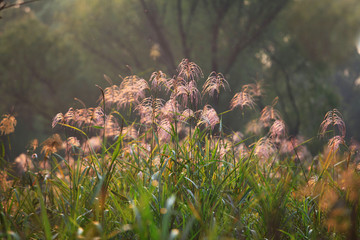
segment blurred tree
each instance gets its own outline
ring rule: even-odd
[[[65,39],[58,33],[51,30],[50,27],[42,23],[31,12],[21,17],[17,17],[16,21],[12,21],[2,27],[0,41],[0,113],[15,112],[18,120],[18,128],[24,131],[15,131],[15,134],[19,134],[19,141],[22,145],[22,150],[30,139],[40,136],[45,133],[49,133],[51,129],[50,123],[53,116],[59,111],[65,110],[70,104],[74,97],[90,96],[95,92],[90,90],[85,94],[78,91],[84,83],[84,75],[81,75],[81,59],[76,49]],[[97,97],[97,93],[92,98],[93,102]]]
[[[255,80],[264,80],[265,94],[259,104],[259,109],[272,100],[275,96],[279,96],[279,107],[288,125],[290,134],[315,135],[323,116],[328,110],[341,105],[342,98],[337,94],[347,94],[336,87],[340,82],[335,80],[334,75],[346,68],[348,57],[355,54],[355,40],[359,33],[360,19],[359,11],[360,3],[356,0],[339,1],[335,0],[276,0],[272,1],[258,0],[136,0],[132,1],[118,0],[76,0],[56,0],[43,2],[32,18],[22,19],[14,18],[13,24],[6,24],[1,33],[1,62],[4,79],[13,79],[6,83],[1,82],[3,89],[8,106],[15,105],[32,106],[28,112],[37,111],[50,120],[53,113],[62,110],[74,96],[94,96],[89,92],[94,92],[93,83],[98,83],[103,73],[110,75],[116,82],[116,74],[127,75],[132,73],[149,77],[152,71],[160,69],[170,74],[175,74],[177,64],[185,57],[197,63],[206,75],[214,70],[223,73],[230,84],[233,92],[227,95],[220,96],[217,111],[228,109],[229,101],[235,92],[240,91],[242,85]],[[243,120],[241,111],[233,111],[223,122],[233,129],[241,129]],[[20,104],[21,100],[18,96],[29,100],[26,105]],[[81,88],[76,88],[76,84],[87,79]],[[356,72],[354,65],[349,72]],[[46,103],[40,99],[49,99]]]
[[[65,30],[73,34],[75,40],[93,56],[93,60],[103,66],[102,71],[115,75],[118,71],[125,75],[130,71],[124,66],[131,66],[133,72],[146,74],[154,70],[154,66],[173,74],[179,61],[185,56],[200,65],[205,73],[212,71],[222,72],[229,81],[233,89],[239,89],[247,82],[264,78],[267,91],[267,102],[278,94],[280,98],[280,106],[292,134],[302,133],[308,135],[316,134],[315,122],[321,122],[323,113],[335,105],[339,105],[339,99],[330,77],[335,71],[334,66],[344,61],[354,50],[354,42],[359,30],[359,18],[357,14],[360,4],[355,0],[338,1],[334,0],[320,0],[315,2],[308,0],[299,1],[285,0],[268,1],[260,0],[191,0],[187,1],[179,0],[171,1],[151,0],[123,1],[90,1],[80,0],[63,3],[64,9],[57,19],[65,22]],[[218,107],[222,110],[227,109],[230,96],[224,96]],[[236,122],[228,121],[229,125],[235,127]],[[318,116],[314,122],[314,112]]]
[[[320,122],[327,109],[343,106],[342,111],[346,112],[348,108],[343,105],[357,105],[355,100],[343,102],[344,96],[352,95],[350,88],[345,91],[340,90],[347,83],[334,80],[339,71],[343,72],[345,68],[350,68],[355,71],[354,65],[349,66],[350,62],[354,55],[358,55],[356,51],[356,42],[360,32],[360,18],[358,13],[360,9],[360,2],[355,0],[338,1],[334,0],[325,0],[313,1],[303,0],[292,2],[280,18],[286,20],[276,24],[275,31],[269,34],[263,46],[265,54],[273,64],[266,71],[266,79],[272,79],[285,117],[290,126],[290,133],[295,134],[300,133],[312,136],[316,134],[316,123]],[[360,137],[356,132],[352,132],[354,136]]]
[[[236,64],[239,54],[251,44],[256,41],[286,5],[289,0],[267,1],[237,1],[231,0],[221,1],[217,0],[185,1],[180,0],[172,1],[140,0],[136,2],[120,1],[101,1],[97,0],[89,2],[81,0],[75,2],[69,1],[60,19],[67,23],[67,30],[73,32],[79,42],[99,59],[105,61],[110,65],[117,68],[129,65],[140,70],[153,65],[149,55],[149,50],[155,45],[159,46],[160,55],[158,59],[159,63],[167,68],[167,72],[174,72],[179,61],[184,57],[199,61],[210,70],[220,71],[227,75]]]

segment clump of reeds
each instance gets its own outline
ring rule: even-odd
[[[263,93],[262,82],[244,85],[233,97],[227,111],[219,113],[210,100],[217,102],[219,95],[229,90],[229,84],[222,73],[211,72],[201,88],[202,71],[199,66],[185,58],[178,66],[176,75],[169,77],[162,71],[153,72],[148,81],[136,75],[122,77],[117,85],[105,74],[105,80],[111,85],[101,90],[97,107],[70,108],[66,113],[59,113],[53,118],[52,127],[58,132],[43,142],[39,150],[37,140],[29,144],[27,154],[21,155],[16,161],[24,178],[20,181],[5,170],[0,187],[0,237],[10,238],[109,239],[209,239],[214,238],[249,239],[341,239],[358,237],[360,184],[356,143],[347,148],[345,137],[345,124],[338,109],[327,113],[320,128],[320,135],[325,137],[332,134],[326,151],[313,158],[305,146],[308,141],[301,136],[289,136],[287,125],[277,108],[278,97],[270,104],[259,110],[257,102]],[[232,132],[222,125],[228,111],[241,111],[245,114],[246,108],[256,112],[257,118],[250,120],[245,132]],[[2,126],[14,127],[17,121],[10,123],[1,122]],[[7,122],[12,117],[5,115]]]

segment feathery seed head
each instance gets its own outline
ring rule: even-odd
[[[101,149],[102,143],[102,138],[99,136],[95,136],[90,138],[84,143],[83,144],[82,148],[85,149],[84,152],[84,154],[87,154],[95,152]]]
[[[159,138],[162,143],[167,142],[170,140],[171,136],[171,132],[172,128],[170,120],[168,118],[163,118],[158,126],[158,134]]]
[[[26,154],[22,153],[16,158],[14,162],[16,173],[19,175],[21,175],[30,170],[33,170],[34,167],[31,160]]]
[[[245,157],[249,155],[249,150],[245,144],[244,143],[240,143],[242,144],[239,144],[234,147],[236,157],[237,156],[241,155],[240,156],[240,158],[241,158]],[[236,159],[238,159],[237,157]]]
[[[133,126],[129,126],[127,127],[123,127],[122,134],[126,135],[124,136],[124,140],[133,140],[138,138],[138,132]]]
[[[161,110],[161,117],[164,118],[173,119],[174,117],[178,118],[178,114],[180,110],[178,109],[180,108],[179,104],[176,100],[175,98],[170,98],[165,104]]]
[[[190,101],[192,105],[196,107],[199,103],[200,99],[200,93],[198,89],[197,90],[196,82],[194,81],[190,81],[184,85],[179,86],[176,91],[175,96],[180,98],[181,99],[181,103],[183,106],[187,106],[188,102],[189,101]]]
[[[336,126],[340,135],[344,138],[346,133],[346,127],[341,114],[337,109],[333,109],[333,110],[327,112],[325,116],[323,121],[320,126],[320,136],[324,136],[329,126]]]
[[[258,97],[263,95],[263,91],[262,87],[263,85],[263,81],[258,81],[256,82],[248,85],[250,88],[250,93],[254,96]]]
[[[238,131],[237,131],[233,133],[232,136],[232,140],[234,143],[235,144],[239,143],[239,142],[243,141],[244,136],[243,133],[242,133]]]
[[[117,120],[116,119],[112,114],[106,116],[105,125],[105,136],[109,138],[114,138],[120,134],[120,127]]]
[[[37,148],[39,144],[38,139],[34,139],[32,140],[31,140],[28,146],[30,147],[28,148],[32,150],[30,151],[35,151]]]
[[[264,159],[268,159],[271,155],[275,153],[276,149],[275,145],[273,143],[269,138],[263,137],[257,142],[255,147],[254,154],[259,157]]]
[[[205,105],[203,109],[204,110],[200,110],[201,115],[200,116],[200,120],[198,124],[201,125],[201,124],[205,124],[206,127],[209,126],[212,128],[210,129],[214,129],[215,125],[219,123],[220,123],[219,117],[218,116],[215,110],[212,106],[208,105]]]
[[[108,108],[114,105],[118,104],[118,102],[120,99],[120,90],[119,86],[115,85],[113,85],[104,89],[104,100],[102,95],[99,97],[98,102],[100,102],[100,105],[105,99],[105,106]]]
[[[70,124],[73,120],[74,122],[75,113],[74,109],[71,107],[70,107],[67,112],[66,112],[64,116],[64,120],[63,120],[66,124]]]
[[[63,124],[64,120],[64,115],[62,113],[58,113],[53,119],[52,124],[52,128],[53,128],[60,122],[62,122]]]
[[[177,97],[177,96],[179,89],[180,88],[185,87],[187,85],[187,81],[182,77],[180,76],[175,77],[177,78],[173,78],[168,81],[167,80],[166,87],[167,92],[172,92],[170,98],[172,98]]]
[[[255,119],[251,120],[251,121],[247,123],[245,132],[248,134],[251,133],[251,134],[260,135],[264,126],[262,121],[261,121],[258,119]]]
[[[104,124],[104,114],[105,114],[103,109],[101,107],[97,107],[95,108],[94,108],[91,118],[92,125],[99,126],[103,126]]]
[[[240,92],[235,94],[230,103],[230,109],[232,110],[236,108],[236,107],[240,107],[240,109],[242,109],[247,106],[248,107],[251,109],[252,109],[255,107],[255,103],[253,98],[249,92],[247,88],[245,88]]]
[[[72,147],[74,146],[75,147],[80,147],[80,141],[75,137],[69,137],[67,140],[67,144]]]
[[[8,114],[5,114],[2,116],[3,118],[0,123],[0,131],[2,135],[7,135],[15,131],[15,127],[17,123],[17,122],[16,118],[12,115]]]
[[[66,153],[68,153],[76,147],[79,148],[80,146],[80,141],[75,137],[70,137],[65,141],[67,142],[63,142],[63,144],[62,148],[65,148]]]
[[[296,136],[298,137],[293,137],[287,140],[284,139],[280,144],[280,150],[279,150],[281,154],[293,154],[293,156],[302,161],[307,158],[310,154],[308,150],[303,144],[304,141],[302,137]]]
[[[193,117],[194,117],[194,112],[190,109],[185,109],[182,113],[180,117],[180,120],[185,122],[189,119]]]
[[[188,81],[194,80],[195,82],[199,77],[203,77],[203,75],[202,71],[199,66],[192,62],[191,62],[187,59],[183,59],[180,64],[179,63],[178,70],[179,74],[178,75],[182,77]]]
[[[150,56],[153,60],[157,60],[157,57],[158,59],[161,55],[160,49],[160,45],[157,43],[153,44],[153,45],[150,50]]]
[[[42,144],[43,146],[41,152],[41,153],[45,153],[45,156],[49,156],[49,155],[58,151],[62,146],[62,142],[61,138],[59,134],[54,134],[49,138],[45,140]]]
[[[345,141],[343,137],[337,135],[333,137],[329,140],[328,145],[328,146],[332,152],[336,152],[341,144],[345,144]]]
[[[281,118],[280,113],[274,108],[274,104],[270,106],[270,105],[264,107],[264,108],[261,112],[260,120],[262,121],[264,126],[267,127],[271,125],[272,121],[280,120]]]
[[[145,91],[149,88],[148,83],[144,79],[137,77],[139,76],[132,75],[134,76],[129,76],[124,78],[124,79],[120,85],[119,94],[117,101],[117,104],[118,108],[125,108],[131,105],[135,105],[139,103],[141,99],[145,98]]]
[[[155,73],[154,71],[150,77],[150,80],[152,88],[155,89],[160,90],[162,86],[165,86],[168,82],[168,78],[167,80],[166,74],[161,71],[156,71]]]
[[[218,96],[220,92],[221,87],[222,88],[225,90],[227,86],[229,89],[229,85],[222,73],[216,73],[215,71],[211,72],[211,73],[206,81],[203,86],[202,95],[208,94],[213,97],[216,96]]]
[[[155,122],[160,113],[163,106],[163,100],[158,98],[154,99],[153,97],[148,97],[143,100],[140,104],[136,106],[135,111],[139,112],[140,117],[140,121],[141,123],[146,125],[150,125]]]
[[[286,126],[283,120],[279,119],[277,119],[272,125],[269,132],[270,134],[270,138],[275,139],[284,138],[286,135]]]

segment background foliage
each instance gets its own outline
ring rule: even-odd
[[[94,84],[108,86],[102,77],[104,73],[116,80],[118,74],[127,75],[133,72],[148,79],[153,70],[162,69],[175,75],[176,64],[185,57],[195,62],[206,72],[222,72],[232,87],[232,94],[224,95],[216,101],[216,109],[221,112],[229,108],[228,103],[233,93],[239,91],[242,85],[256,81],[263,81],[266,91],[263,102],[279,96],[279,107],[292,135],[300,134],[309,137],[316,136],[318,124],[327,110],[336,107],[340,108],[348,124],[349,136],[359,140],[360,129],[356,121],[359,117],[358,99],[359,55],[356,48],[360,23],[360,3],[355,0],[338,1],[332,0],[304,1],[280,0],[274,1],[250,0],[191,0],[187,1],[179,0],[168,1],[154,0],[119,1],[81,0],[44,0],[1,11],[2,19],[0,23],[0,73],[1,95],[0,113],[15,112],[19,121],[16,133],[20,138],[15,147],[20,152],[30,139],[36,137],[42,138],[50,132],[50,117],[74,104],[74,96],[87,103],[96,101],[98,94]],[[223,123],[230,129],[243,131],[245,120],[241,113],[230,113]],[[319,146],[314,145],[312,150],[317,151]],[[258,111],[263,107],[259,102]]]

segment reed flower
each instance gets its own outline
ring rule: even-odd
[[[319,206],[320,210],[327,211],[331,209],[336,203],[339,199],[339,196],[335,190],[329,186],[325,186],[326,182],[323,183],[324,190],[321,192],[320,193]]]
[[[218,116],[214,108],[209,105],[205,105],[203,109],[203,110],[198,111],[200,112],[200,120],[198,124],[201,125],[201,124],[205,124],[206,127],[210,126],[212,130],[213,128],[214,130],[215,125],[219,123],[220,123],[219,117]]]
[[[80,147],[80,141],[75,137],[69,137],[67,140],[67,144],[72,147]]]
[[[178,114],[180,110],[178,109],[180,108],[179,104],[175,98],[170,98],[164,105],[161,110],[161,118],[167,118],[169,119],[178,118]]]
[[[281,117],[279,112],[274,107],[274,103],[273,105],[269,105],[264,107],[264,108],[261,112],[260,120],[262,121],[264,126],[267,127],[271,125],[272,121],[281,120]]]
[[[235,156],[240,156],[240,158],[243,158],[248,156],[249,154],[249,150],[245,144],[244,143],[240,143],[242,144],[239,144],[235,146],[234,145]],[[237,157],[236,159],[238,159]]]
[[[346,196],[348,201],[352,203],[356,204],[359,202],[360,198],[360,177],[358,173],[353,168],[349,168],[341,174],[341,178],[339,178],[339,186],[340,186],[342,190],[346,191]]]
[[[91,108],[77,109],[69,108],[69,109],[65,114],[59,113],[53,118],[52,125],[53,129],[59,122],[61,123],[65,123],[69,125],[73,125],[79,127],[86,125],[84,126],[103,126],[104,124],[104,113],[102,108],[101,107],[97,107],[95,108]]]
[[[153,60],[157,60],[157,57],[158,59],[161,55],[160,49],[160,45],[156,43],[154,44],[153,45],[150,50],[150,56]]]
[[[67,154],[71,152],[70,151],[74,149],[75,148],[79,148],[80,146],[80,141],[75,137],[70,137],[68,138],[67,138],[66,142],[63,142],[63,146],[61,147],[65,148],[65,150]]]
[[[120,134],[120,127],[115,117],[111,114],[107,116],[106,115],[105,128],[105,136],[109,138],[114,138]]]
[[[189,81],[193,80],[197,80],[199,77],[203,77],[203,75],[202,71],[199,66],[192,62],[191,62],[187,59],[183,59],[179,65],[178,66],[178,75]]]
[[[254,96],[259,97],[263,95],[263,83],[262,81],[258,81],[252,84],[248,84],[247,86],[249,87],[250,91],[250,93]]]
[[[251,109],[253,109],[255,107],[255,103],[253,98],[247,85],[243,86],[243,87],[241,92],[235,94],[230,103],[230,109],[232,110],[238,107],[242,110],[244,107],[248,107]]]
[[[43,146],[41,152],[42,153],[44,153],[46,157],[54,153],[55,153],[62,148],[62,142],[61,138],[59,134],[54,134],[43,142],[42,145]]]
[[[177,89],[177,91],[173,93],[175,97],[179,97],[183,106],[187,106],[189,101],[192,105],[192,106],[197,107],[200,101],[200,93],[198,89],[197,90],[196,82],[193,80],[190,81],[184,85],[180,85]]]
[[[276,152],[276,148],[274,144],[269,138],[263,137],[257,142],[254,150],[254,154],[259,157],[265,159],[267,159]]]
[[[92,110],[91,109],[87,109],[83,108],[85,109],[76,109],[75,112],[73,120],[74,120],[74,124],[79,127],[80,127],[89,122],[88,114],[89,115],[90,115]]]
[[[274,139],[278,139],[283,138],[286,136],[286,126],[283,120],[277,118],[270,128],[269,135],[270,133],[270,138]]]
[[[63,120],[66,124],[70,124],[73,121],[75,121],[75,110],[71,107],[70,107],[63,117],[64,118]]]
[[[146,125],[150,125],[155,122],[157,118],[161,112],[161,110],[163,107],[163,99],[149,97],[144,99],[143,99],[141,103],[135,107],[135,111],[137,111],[140,116],[140,121],[141,123]]]
[[[235,144],[239,143],[239,142],[243,141],[244,137],[244,134],[239,131],[235,131],[237,132],[233,132],[231,136],[232,140],[234,143]]]
[[[162,143],[167,142],[170,140],[171,136],[172,126],[170,120],[166,118],[163,118],[158,126],[158,135],[159,139]]]
[[[246,124],[246,126],[245,133],[250,134],[260,135],[264,126],[262,121],[261,121],[258,119],[254,119],[252,120]]]
[[[64,115],[62,113],[58,113],[53,119],[52,124],[52,128],[54,128],[59,122],[64,123]]]
[[[132,126],[126,126],[128,127],[123,127],[121,134],[125,135],[124,136],[124,140],[133,140],[138,138],[138,132],[136,128]]]
[[[329,126],[333,125],[331,126],[337,127],[339,133],[344,139],[346,132],[346,127],[341,114],[337,109],[333,109],[333,110],[327,112],[325,116],[323,121],[320,126],[320,136],[324,136]]]
[[[280,153],[283,154],[291,154],[298,159],[302,161],[306,159],[306,158],[310,156],[310,154],[308,150],[303,144],[304,140],[301,137],[297,136],[298,137],[293,137],[289,139],[285,139],[281,141],[280,146]]]
[[[117,104],[120,98],[120,90],[119,86],[115,85],[113,85],[104,89],[104,100],[102,95],[100,96],[98,101],[101,102],[105,100],[105,107],[110,107]]]
[[[102,108],[98,106],[99,107],[94,108],[91,116],[91,120],[90,124],[94,126],[103,126],[104,124],[104,116],[105,114],[103,108]]]
[[[185,122],[186,121],[191,118],[195,116],[194,112],[190,109],[185,109],[180,116],[180,120]]]
[[[223,139],[225,140],[219,141],[218,146],[218,151],[220,159],[221,161],[224,158],[227,153],[231,151],[232,147],[233,147],[232,142],[227,139]],[[222,163],[219,165],[222,166]]]
[[[330,151],[336,152],[341,144],[344,145],[345,143],[344,137],[340,136],[337,135],[333,137],[329,140],[328,145],[328,147],[332,150]]]
[[[99,136],[95,136],[90,138],[84,143],[83,144],[82,148],[85,149],[84,152],[86,154],[87,154],[91,153],[96,152],[100,149],[101,149],[102,145],[102,138]]]
[[[0,123],[0,131],[2,135],[7,135],[14,132],[15,131],[15,127],[17,123],[17,122],[16,118],[12,115],[8,114],[5,114],[2,116],[3,118]]]
[[[30,170],[33,170],[34,167],[31,160],[26,154],[22,153],[15,159],[14,163],[15,171],[18,176],[20,176],[26,172]]]
[[[166,86],[168,84],[168,80],[166,74],[161,71],[156,71],[155,73],[154,71],[150,77],[150,80],[152,88],[153,89],[160,90],[162,86]]]
[[[177,92],[179,87],[184,86],[188,83],[187,82],[183,77],[177,76],[176,78],[172,78],[167,81],[164,85],[166,88],[167,93],[171,92],[171,94],[170,98],[176,97]]]
[[[124,79],[120,85],[119,93],[117,99],[117,107],[123,109],[129,106],[138,104],[145,96],[145,91],[150,88],[149,87],[147,81],[134,75],[133,76],[129,76],[125,78]]]
[[[37,148],[39,144],[38,139],[34,139],[30,141],[28,146],[30,147],[28,148],[32,150],[30,151],[35,151]]]
[[[213,71],[205,82],[203,86],[202,94],[203,96],[206,94],[207,94],[212,97],[217,96],[219,95],[220,91],[221,88],[226,89],[226,87],[229,88],[229,85],[222,73],[217,73],[214,71]]]

